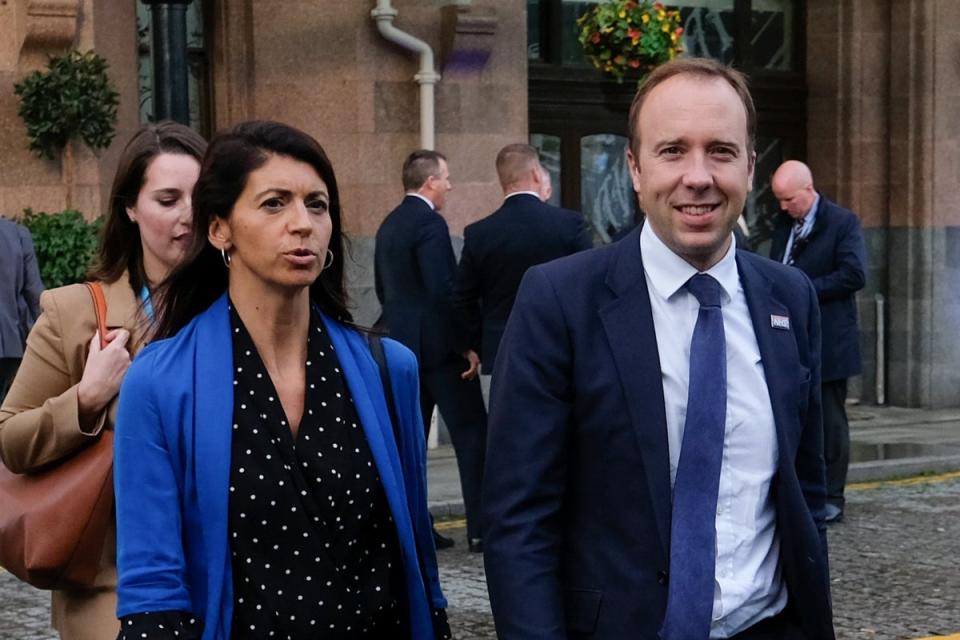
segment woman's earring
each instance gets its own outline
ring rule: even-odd
[[[223,262],[226,268],[230,269],[231,256],[227,253],[225,248],[221,248],[221,254]]]
[[[327,254],[325,262],[323,266],[324,269],[326,269],[333,265],[334,260],[334,256],[333,252],[329,249],[327,249]]]

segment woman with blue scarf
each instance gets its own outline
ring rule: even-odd
[[[449,637],[426,504],[425,454],[418,400],[417,366],[412,353],[394,341],[382,340],[385,372],[371,353],[368,337],[353,325],[344,299],[344,251],[339,194],[333,169],[318,142],[299,130],[274,122],[247,122],[217,135],[208,150],[194,194],[194,240],[183,263],[168,279],[160,297],[158,339],[133,362],[122,387],[115,445],[121,638],[410,638],[421,640]]]

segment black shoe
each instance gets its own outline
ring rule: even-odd
[[[483,543],[482,538],[469,538],[468,541],[468,546],[469,552],[474,553],[483,553]]]
[[[455,543],[454,539],[441,535],[435,528],[433,531],[433,536],[436,550],[448,549],[454,547]]]
[[[826,507],[825,523],[829,524],[840,523],[843,519],[843,510],[838,506],[828,503]]]

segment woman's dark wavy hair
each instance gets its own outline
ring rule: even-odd
[[[213,218],[228,219],[252,172],[264,165],[271,155],[280,155],[304,162],[314,168],[328,188],[332,232],[329,248],[333,253],[333,261],[310,287],[310,298],[324,313],[342,322],[352,322],[351,315],[347,309],[344,281],[344,259],[345,239],[342,232],[340,196],[334,171],[324,150],[314,138],[293,127],[273,121],[248,121],[216,134],[203,159],[200,175],[193,192],[193,237],[184,259],[162,285],[159,296],[157,338],[170,337],[207,308],[227,289],[228,273],[220,252],[208,242],[208,229]]]
[[[146,170],[152,160],[159,155],[165,153],[189,155],[201,163],[207,146],[206,140],[194,130],[182,124],[170,121],[163,121],[142,126],[131,138],[120,155],[111,191],[108,210],[100,241],[98,253],[88,273],[88,279],[111,283],[117,281],[127,270],[132,288],[138,293],[147,283],[139,228],[127,215],[126,209],[135,206],[139,193],[145,182]]]

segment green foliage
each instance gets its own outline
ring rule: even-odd
[[[52,288],[85,281],[88,267],[97,249],[99,232],[102,225],[102,217],[90,222],[86,221],[80,212],[70,209],[57,213],[34,212],[31,208],[26,208],[20,221],[31,233],[43,282],[47,288]]]
[[[107,148],[114,137],[117,120],[118,94],[106,72],[108,66],[105,60],[91,51],[86,53],[73,51],[63,56],[51,57],[46,71],[35,71],[13,86],[21,101],[19,113],[26,125],[30,149],[39,156],[54,159],[72,138],[79,138],[92,149]]]

